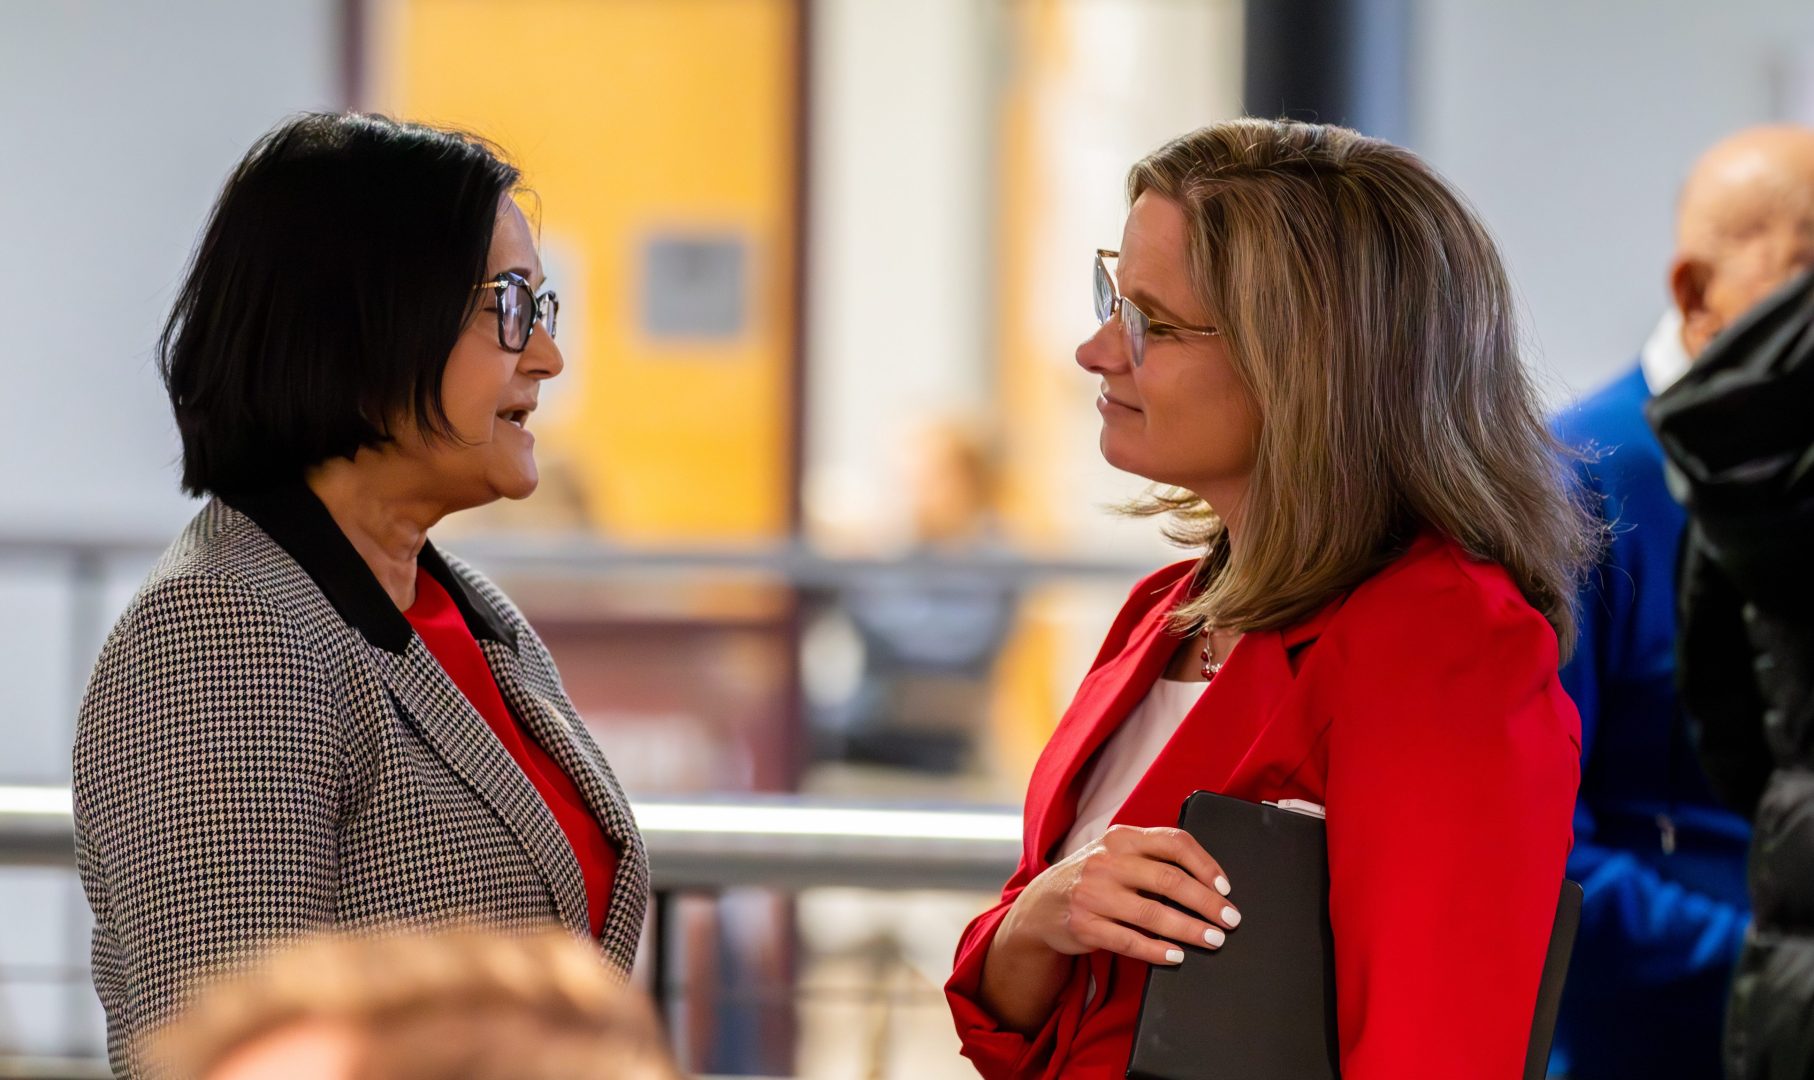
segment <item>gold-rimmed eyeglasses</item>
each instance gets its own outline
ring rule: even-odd
[[[1095,312],[1100,324],[1105,324],[1118,313],[1127,339],[1132,365],[1139,368],[1143,363],[1146,340],[1149,333],[1154,332],[1210,337],[1220,335],[1220,329],[1213,327],[1196,328],[1152,319],[1135,304],[1120,294],[1106,261],[1118,259],[1119,252],[1106,249],[1097,249],[1094,263],[1094,290]]]

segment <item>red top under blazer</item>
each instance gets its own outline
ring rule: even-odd
[[[1557,637],[1500,567],[1473,560],[1451,541],[1426,535],[1385,570],[1296,627],[1246,634],[1113,820],[1137,826],[1174,826],[1183,800],[1197,788],[1250,800],[1307,799],[1326,805],[1341,1067],[1344,1080],[1517,1078],[1521,1073],[1542,963],[1571,839],[1571,817],[1579,775],[1579,718],[1557,680]],[[960,942],[947,994],[965,1052],[985,1078],[1121,1079],[1128,1060],[1147,965],[1102,951],[1079,958],[1049,1020],[1030,1038],[1000,1027],[980,1003],[981,976],[992,937],[1017,894],[1042,870],[1073,824],[1084,767],[1161,675],[1179,639],[1163,631],[1164,617],[1183,599],[1193,563],[1183,561],[1137,584],[1034,770],[1025,803],[1023,855],[998,904],[971,922]],[[1100,991],[1085,1003],[1091,974]]]
[[[416,602],[404,615],[465,699],[471,704],[536,790],[568,841],[580,870],[587,901],[590,932],[595,939],[602,933],[620,857],[604,830],[589,809],[578,786],[549,751],[534,739],[509,709],[485,655],[451,595],[426,568],[418,568]]]

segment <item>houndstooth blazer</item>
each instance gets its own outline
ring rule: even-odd
[[[590,933],[582,872],[563,833],[535,788],[428,651],[314,495],[299,485],[285,491],[207,504],[159,563],[112,631],[94,671],[78,718],[73,775],[78,867],[94,917],[93,977],[108,1018],[110,1059],[119,1075],[140,1075],[133,1043],[175,1013],[201,977],[246,964],[262,946],[305,932],[461,921],[523,927],[557,921],[583,937]],[[599,945],[612,966],[627,975],[637,948],[648,895],[647,858],[623,792],[567,697],[547,649],[507,598],[480,574],[427,546],[419,562],[447,588],[473,631],[512,712],[573,779],[621,857]]]

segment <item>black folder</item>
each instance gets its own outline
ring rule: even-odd
[[[1199,791],[1185,801],[1178,824],[1211,851],[1238,886],[1238,907],[1249,916],[1220,951],[1185,944],[1186,959],[1179,965],[1150,967],[1126,1076],[1133,1080],[1324,1080],[1339,1077],[1333,939],[1328,909],[1329,881],[1324,821],[1320,816]],[[1524,1073],[1527,1080],[1543,1080],[1580,910],[1581,889],[1564,880],[1536,1002]]]

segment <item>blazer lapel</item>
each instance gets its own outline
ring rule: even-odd
[[[1198,789],[1244,798],[1278,798],[1314,745],[1302,725],[1315,719],[1299,715],[1304,710],[1285,707],[1297,683],[1295,655],[1315,640],[1342,604],[1340,598],[1284,630],[1253,631],[1244,635],[1113,819],[1114,823],[1174,823],[1185,796]]]
[[[371,650],[402,711],[431,747],[513,831],[548,886],[563,924],[580,934],[589,934],[589,918],[581,871],[563,832],[532,783],[419,639],[414,637],[401,655],[377,648]]]
[[[631,916],[639,926],[646,901],[646,854],[627,798],[602,755],[581,740],[576,731],[578,716],[527,680],[516,652],[501,643],[488,640],[480,644],[506,703],[540,745],[551,754],[577,786],[591,813],[620,854],[606,925]]]
[[[1028,790],[1028,855],[1031,865],[1044,867],[1054,846],[1062,841],[1074,822],[1081,770],[1144,697],[1173,654],[1180,639],[1165,630],[1166,617],[1190,585],[1188,576],[1175,584],[1134,633],[1121,653],[1086,677],[1052,737]]]
[[[228,505],[249,517],[291,555],[348,624],[360,632],[400,712],[442,759],[513,832],[545,880],[563,924],[582,934],[590,931],[583,877],[570,845],[539,792],[430,653],[313,492],[300,482],[274,491],[231,499]],[[646,891],[646,862],[625,802],[601,759],[595,768],[583,765],[567,728],[549,720],[549,703],[526,690],[516,662],[517,633],[496,603],[464,576],[454,572],[431,542],[418,553],[418,564],[447,589],[485,655],[508,705],[517,717],[572,775],[604,828],[623,851],[618,882],[626,883],[624,865],[637,877],[617,892],[638,897],[620,907],[615,896],[606,935],[625,971],[633,955]]]
[[[1278,631],[1253,631],[1243,636],[1216,677],[1210,682],[1113,819],[1114,823],[1174,824],[1184,796],[1197,789],[1233,794],[1229,789],[1256,748],[1292,685],[1292,676]]]

